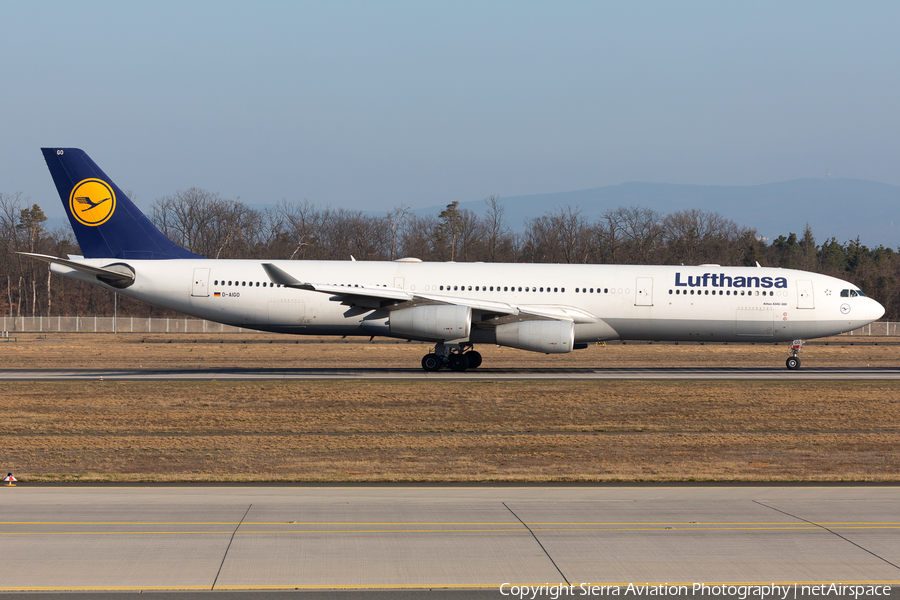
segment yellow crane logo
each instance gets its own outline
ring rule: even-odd
[[[88,226],[98,226],[106,222],[115,211],[116,201],[115,193],[109,184],[99,179],[85,179],[75,185],[70,194],[69,209],[72,216],[81,223]]]

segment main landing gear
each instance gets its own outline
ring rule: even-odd
[[[798,355],[802,350],[803,340],[793,340],[791,347],[791,356],[788,357],[786,361],[786,365],[789,370],[795,370],[799,369],[801,362]]]
[[[482,357],[480,353],[474,350],[471,344],[466,345],[460,344],[437,344],[433,352],[424,356],[422,360],[422,368],[427,371],[437,371],[445,366],[456,372],[461,372],[471,368],[472,369],[479,367],[482,362]]]

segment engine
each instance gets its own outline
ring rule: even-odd
[[[568,353],[574,349],[574,323],[566,321],[528,321],[499,325],[496,329],[496,344],[531,351],[547,353]]]
[[[429,305],[398,310],[390,313],[389,326],[391,332],[408,335],[439,340],[468,339],[471,331],[472,311],[470,307],[451,305]]]

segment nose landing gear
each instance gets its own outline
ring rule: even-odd
[[[803,340],[793,340],[791,347],[791,356],[786,361],[786,367],[790,370],[795,370],[799,369],[801,362],[798,355],[802,350]]]

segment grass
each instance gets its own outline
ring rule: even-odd
[[[399,342],[379,337],[373,342],[358,338],[343,340],[332,338],[286,336],[273,334],[50,334],[44,340],[33,334],[13,334],[19,342],[0,342],[0,363],[6,368],[119,368],[132,369],[261,368],[419,368],[421,358],[430,348],[429,344]],[[604,347],[596,346],[562,355],[547,355],[487,345],[477,347],[484,356],[484,368],[613,368],[643,366],[700,367],[717,366],[757,366],[782,367],[788,354],[788,344],[679,344],[615,343]],[[844,336],[811,342],[800,356],[805,367],[894,366],[900,364],[900,345],[897,338],[866,338]]]
[[[5,426],[0,441],[2,464],[24,481],[519,481],[896,481],[900,458],[895,450],[900,440],[900,396],[891,382],[700,382],[678,381],[600,382],[547,381],[533,382],[105,382],[3,383],[0,411]]]

